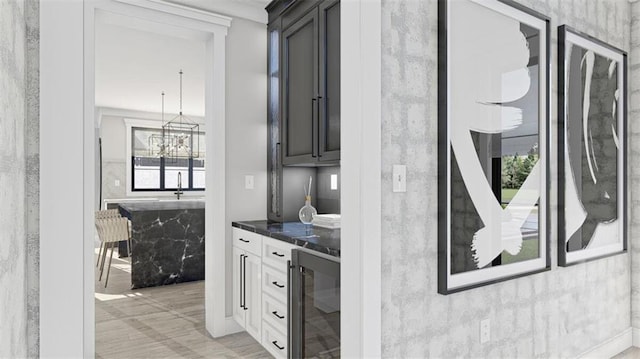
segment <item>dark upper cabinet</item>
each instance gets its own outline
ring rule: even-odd
[[[317,155],[318,103],[318,12],[312,10],[283,31],[283,128],[283,161],[284,165],[316,162]]]
[[[319,75],[319,90],[320,96],[318,100],[319,110],[319,130],[318,157],[320,161],[336,161],[340,159],[340,4],[339,0],[326,0],[319,5],[319,44],[320,48]]]
[[[297,220],[297,212],[303,203],[299,191],[315,173],[315,166],[338,165],[340,157],[340,11],[339,0],[275,0],[267,6],[269,21],[267,34],[268,48],[267,115],[268,135],[267,168],[268,174],[267,219],[279,222]],[[284,193],[283,188],[296,189]]]
[[[340,155],[340,11],[339,0],[311,1],[293,1],[284,9],[281,18],[275,18],[274,23],[281,19],[282,28],[281,57],[282,72],[281,83],[281,131],[280,136],[282,165],[314,166],[339,164]]]
[[[283,220],[282,209],[282,194],[283,172],[281,161],[281,152],[280,133],[281,123],[280,100],[280,55],[281,21],[275,21],[269,24],[267,31],[267,37],[268,45],[267,68],[268,76],[267,83],[268,109],[267,114],[268,136],[268,149],[267,153],[268,167],[268,178],[267,211],[269,220],[281,222]]]

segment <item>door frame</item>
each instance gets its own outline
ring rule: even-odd
[[[41,196],[40,219],[41,232],[40,245],[40,353],[42,357],[95,357],[94,254],[94,218],[97,162],[95,157],[97,116],[95,109],[95,30],[96,16],[122,15],[180,28],[187,34],[196,34],[206,43],[205,74],[205,124],[208,129],[206,155],[210,159],[206,178],[205,205],[208,215],[205,220],[205,269],[207,276],[205,284],[206,329],[215,337],[226,335],[225,304],[225,239],[227,230],[225,200],[225,57],[225,45],[227,30],[231,24],[231,18],[172,4],[150,0],[72,0],[57,2],[42,1],[40,11],[40,69],[41,77],[40,100],[40,170]],[[68,328],[67,335],[60,335],[61,322]],[[81,217],[83,226],[70,226],[69,223],[78,223]],[[64,211],[52,210],[64,205]]]
[[[341,287],[348,290],[341,290],[341,356],[346,357],[381,357],[381,317],[382,313],[381,298],[381,190],[381,43],[382,23],[381,0],[341,0],[341,174],[342,178],[341,201],[341,238],[345,238],[341,243]]]
[[[108,3],[132,6],[139,11],[151,8],[164,13],[164,17],[178,14],[186,17],[192,23],[202,25],[212,14],[153,0],[68,0],[64,1],[41,1],[40,7],[40,357],[94,357],[95,332],[94,323],[93,211],[95,207],[95,161],[93,78],[92,57],[87,58],[84,49],[93,42],[85,32],[88,28],[92,34],[96,6]],[[342,355],[346,357],[381,357],[381,351],[381,87],[381,0],[343,0],[341,4],[341,96],[343,127],[341,131],[342,195],[342,238],[350,238],[342,243],[341,283],[349,291],[343,291],[341,306]],[[207,157],[213,158],[212,167],[221,170],[214,176],[207,176],[207,187],[206,206],[216,203],[216,215],[208,216],[207,233],[221,232],[215,238],[215,246],[207,246],[206,256],[214,261],[213,278],[218,272],[223,274],[217,285],[224,290],[224,230],[227,226],[225,216],[225,156],[224,121],[213,122],[213,118],[225,118],[224,81],[224,37],[221,32],[208,49],[208,60],[213,62],[212,72],[218,74],[216,83],[207,79],[206,91],[212,91],[206,106],[215,110],[206,121],[210,133],[223,134],[212,146],[207,145]],[[214,291],[215,298],[205,306],[214,305],[214,311],[207,311],[207,329],[215,335],[225,332],[225,292]],[[215,279],[205,283],[207,294],[216,285]],[[85,22],[86,12],[91,14]]]

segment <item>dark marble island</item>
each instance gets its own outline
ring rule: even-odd
[[[281,223],[262,220],[256,221],[244,221],[232,222],[232,226],[238,228],[256,233],[293,244],[302,247],[330,255],[336,257],[340,257],[340,229],[328,229],[316,226],[306,225],[300,222],[289,222]]]
[[[205,242],[204,232],[205,222],[205,201],[176,200],[172,201],[135,202],[120,204],[119,209],[122,215],[130,219],[132,224],[131,277],[132,289],[165,285],[204,279],[205,254],[204,250]]]

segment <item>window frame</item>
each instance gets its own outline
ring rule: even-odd
[[[162,124],[160,121],[125,118],[126,142],[126,176],[127,180],[126,187],[126,192],[127,196],[147,196],[171,194],[172,195],[178,188],[165,188],[166,157],[160,157],[160,184],[158,188],[135,188],[135,158],[140,156],[134,156],[133,152],[133,130],[139,129],[162,130]],[[184,196],[202,196],[206,188],[193,188],[194,159],[190,158],[188,162],[188,181],[187,185],[181,189]],[[203,134],[207,133],[203,130],[204,124],[199,123],[201,129],[199,133]]]

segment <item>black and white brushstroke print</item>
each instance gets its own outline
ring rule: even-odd
[[[584,249],[589,245],[593,238],[597,226],[601,223],[610,223],[617,218],[617,117],[618,75],[615,61],[575,45],[571,47],[569,60],[568,79],[569,92],[567,112],[568,119],[567,124],[568,160],[573,174],[573,181],[586,217],[580,228],[571,234],[567,244],[567,251]]]
[[[571,261],[571,255],[583,251],[591,251],[594,258],[608,253],[598,252],[598,248],[611,248],[615,251],[623,250],[624,234],[621,217],[624,192],[621,186],[624,180],[621,162],[624,140],[621,131],[624,107],[622,102],[626,93],[623,80],[625,56],[598,41],[560,27],[559,31],[564,47],[563,61],[564,71],[564,144],[563,183],[564,189],[561,230],[563,237],[560,260],[561,266]],[[583,256],[574,258],[591,259]]]
[[[439,43],[447,46],[439,48],[439,197],[439,225],[438,290],[442,295],[548,269],[547,202],[549,85],[549,18],[514,2],[493,0],[439,0]]]
[[[540,191],[540,166],[538,149],[539,133],[539,57],[540,31],[517,20],[468,1],[451,1],[451,9],[461,16],[474,17],[486,25],[470,28],[475,23],[453,25],[449,35],[459,41],[459,46],[451,46],[450,75],[453,80],[450,89],[451,186],[451,270],[453,274],[539,257],[538,233],[539,213],[537,205]],[[519,168],[504,168],[506,161]],[[518,164],[526,162],[527,169]],[[513,170],[518,173],[506,173]],[[523,256],[523,247],[527,253]]]

